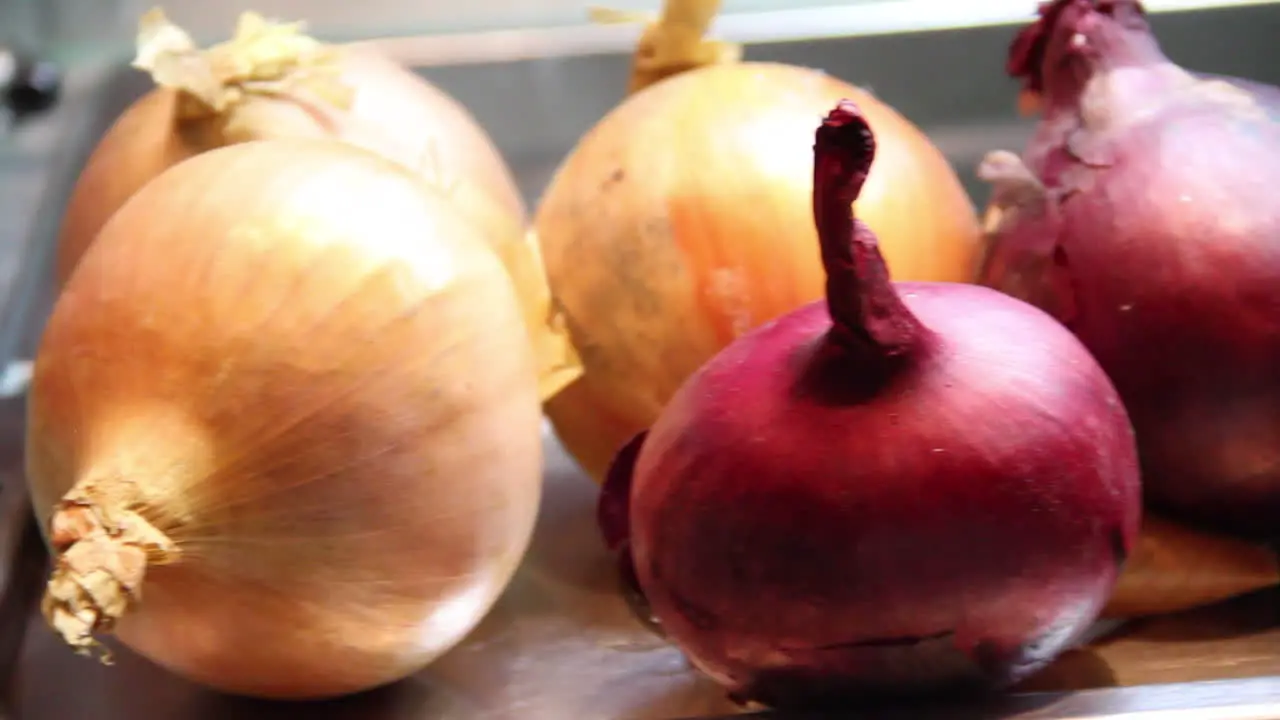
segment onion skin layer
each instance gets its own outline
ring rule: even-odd
[[[922,132],[887,105],[847,83],[816,70],[770,63],[732,63],[685,71],[628,98],[588,133],[560,167],[540,202],[535,220],[549,279],[584,367],[584,376],[547,404],[547,412],[566,448],[592,477],[600,479],[614,452],[630,437],[651,424],[683,380],[717,351],[752,328],[822,296],[824,277],[810,215],[812,173],[807,139],[814,123],[842,98],[856,98],[881,140],[881,158],[858,204],[861,217],[882,237],[884,254],[896,277],[913,280],[972,281],[981,252],[980,233],[972,203],[947,161]]]
[[[847,170],[819,186],[814,203],[829,275],[828,303],[811,303],[734,341],[687,380],[640,443],[622,450],[602,496],[600,516],[607,541],[618,548],[629,542],[637,579],[663,629],[695,665],[729,688],[734,697],[780,707],[846,702],[873,695],[909,695],[1007,686],[1046,665],[1096,619],[1137,536],[1141,510],[1136,448],[1124,409],[1102,370],[1068,331],[1039,310],[984,287],[940,283],[890,283],[866,225],[842,234],[851,224],[846,198],[820,188],[847,181]],[[819,151],[816,175],[830,174],[836,151]],[[852,123],[848,104],[826,121]]]
[[[220,691],[271,698],[322,698],[354,692],[410,675],[453,646],[483,617],[511,577],[530,540],[541,490],[540,408],[535,370],[514,291],[501,265],[474,227],[399,166],[334,141],[276,140],[214,150],[175,166],[140,191],[108,222],[56,304],[39,349],[30,397],[27,471],[37,514],[48,521],[57,561],[45,613],[74,645],[87,650],[93,642],[64,613],[87,603],[74,589],[97,568],[114,568],[101,597],[126,602],[122,611],[101,607],[97,631],[113,630],[124,644],[183,677]],[[129,536],[157,532],[161,540],[144,561]],[[93,529],[113,524],[126,529],[113,539]]]
[[[1112,378],[1134,422],[1143,466],[1144,489],[1152,506],[1177,518],[1236,534],[1275,537],[1280,519],[1280,208],[1274,188],[1280,187],[1280,95],[1275,88],[1229,78],[1194,76],[1164,57],[1136,1],[1064,0],[1045,6],[1043,18],[1022,33],[1011,52],[1010,71],[1043,96],[1043,119],[1020,160],[1007,152],[991,155],[980,172],[996,183],[988,216],[990,251],[979,281],[1048,310],[1073,330]]]

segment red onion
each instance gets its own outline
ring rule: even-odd
[[[609,544],[629,547],[638,582],[665,632],[693,662],[740,699],[791,707],[861,695],[1000,687],[1043,667],[1096,618],[1134,541],[1140,517],[1140,489],[1134,437],[1116,391],[1077,339],[1042,311],[984,287],[947,283],[891,283],[873,232],[851,214],[874,155],[874,137],[855,105],[844,100],[817,130],[813,207],[827,279],[827,301],[805,306],[735,341],[687,380],[646,435],[619,453],[601,499],[600,520]]]
[[[1187,519],[1246,534],[1273,534],[1280,511],[1280,201],[1280,90],[1259,83],[1191,74],[1164,57],[1138,3],[1133,0],[1061,0],[1041,7],[1041,19],[1020,34],[1011,51],[1009,71],[1040,97],[1044,116],[1022,159],[1005,152],[989,155],[979,173],[995,183],[988,226],[992,245],[979,281],[1048,310],[1076,334],[1108,373],[1124,401],[1136,430],[1145,490],[1152,505]]]

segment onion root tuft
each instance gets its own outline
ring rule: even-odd
[[[309,94],[338,109],[349,109],[354,100],[354,89],[341,81],[337,50],[303,34],[301,23],[281,23],[269,21],[257,13],[245,12],[240,16],[233,39],[201,50],[186,32],[168,20],[162,9],[157,7],[144,14],[139,23],[137,53],[132,66],[149,74],[158,85],[180,91],[179,116],[186,120],[222,114],[253,94],[268,96]]]
[[[116,509],[121,504],[95,482],[77,485],[61,500],[50,521],[50,542],[58,556],[42,604],[42,614],[68,645],[84,656],[97,650],[103,663],[110,664],[111,654],[93,637],[94,633],[112,630],[119,619],[140,600],[142,583],[149,565],[171,563],[180,556],[177,544],[134,510]]]

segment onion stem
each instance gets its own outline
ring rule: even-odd
[[[902,301],[892,283],[875,235],[867,225],[855,219],[853,208],[867,177],[875,155],[876,143],[868,123],[853,102],[845,100],[827,116],[816,135],[814,174],[814,215],[827,282],[827,301],[833,325],[828,336],[838,347],[863,353],[869,350],[883,358],[899,357],[916,348],[928,332]]]
[[[178,90],[182,100],[177,111],[183,119],[199,119],[221,115],[237,105],[248,95],[309,95],[337,109],[349,109],[355,91],[339,79],[335,50],[302,33],[302,24],[271,22],[254,12],[245,12],[240,16],[234,36],[229,40],[206,49],[199,49],[186,32],[168,20],[163,11],[157,7],[144,14],[139,23],[136,56],[131,66],[151,75],[157,85]]]
[[[1153,35],[1142,3],[1137,0],[1112,0],[1104,11],[1110,22],[1080,23],[1081,16],[1101,11],[1069,0],[1055,0],[1040,5],[1040,18],[1016,36],[1005,70],[1023,81],[1022,95],[1019,100],[1019,107],[1034,113],[1058,109],[1074,113],[1080,96],[1091,78],[1098,70],[1125,67],[1139,67],[1167,61]],[[1060,32],[1063,27],[1074,28],[1072,33]],[[1055,68],[1046,75],[1046,67]]]
[[[648,24],[638,43],[634,55],[628,90],[628,94],[634,94],[670,76],[708,65],[737,62],[741,57],[741,45],[706,39],[706,35],[721,6],[721,0],[665,0],[661,16],[654,22]]]

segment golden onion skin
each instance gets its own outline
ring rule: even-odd
[[[335,141],[276,139],[206,152],[169,170],[135,194],[104,228],[56,304],[38,353],[30,399],[27,468],[36,510],[49,525],[58,558],[44,613],[74,646],[93,648],[87,630],[113,629],[123,643],[179,675],[220,691],[271,698],[312,698],[348,694],[410,675],[456,644],[483,617],[510,579],[529,542],[541,492],[540,406],[535,371],[515,293],[498,260],[473,225],[399,166]],[[87,606],[75,584],[103,569],[115,574],[103,597],[125,601],[121,612],[97,606],[100,627],[77,627],[67,613]]]

